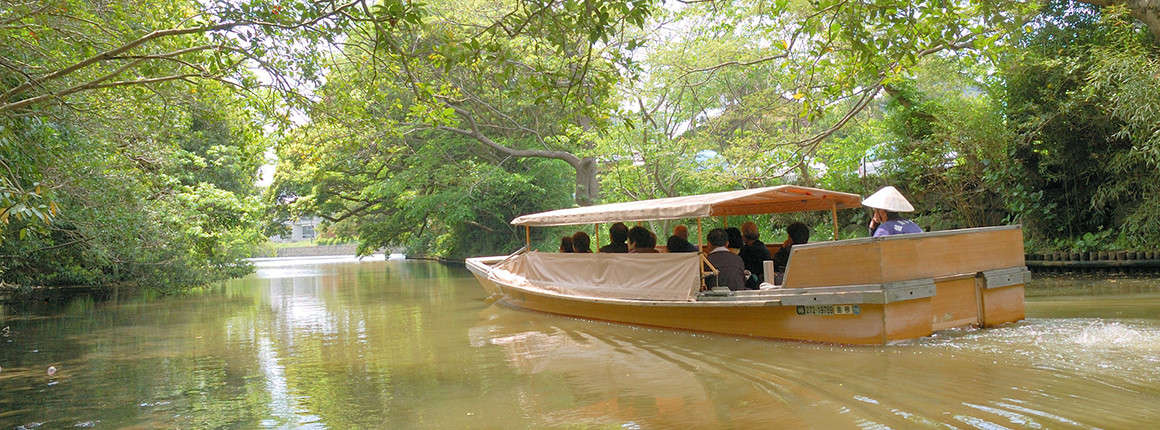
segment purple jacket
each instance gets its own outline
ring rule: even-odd
[[[925,232],[924,230],[911,220],[901,218],[893,220],[889,220],[883,223],[874,231],[873,236],[877,237],[900,234],[919,233]]]

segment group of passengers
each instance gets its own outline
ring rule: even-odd
[[[801,222],[795,222],[786,227],[787,238],[776,253],[771,255],[768,247],[761,241],[757,224],[750,221],[742,224],[740,228],[716,228],[708,232],[706,238],[710,248],[706,258],[718,272],[718,276],[706,278],[706,285],[727,287],[733,291],[748,289],[759,289],[765,278],[764,261],[773,261],[774,284],[780,285],[788,263],[791,250],[794,245],[809,243],[810,228]],[[917,224],[899,215],[899,212],[911,212],[915,209],[894,187],[888,186],[864,200],[861,204],[874,210],[869,227],[872,236],[877,237],[889,235],[924,232]],[[630,228],[622,223],[615,223],[610,228],[610,244],[600,248],[599,253],[656,253],[656,235],[644,227],[638,226]],[[667,252],[700,252],[699,247],[688,240],[689,231],[685,225],[677,225],[666,243]],[[582,231],[573,235],[561,237],[560,252],[591,253],[589,236]]]
[[[599,253],[657,253],[656,246],[656,235],[645,228],[638,226],[630,229],[624,223],[616,223],[610,229],[611,243],[599,249]],[[562,236],[560,246],[560,252],[569,253],[592,253],[590,246],[590,237],[584,232],[580,231],[571,236]]]
[[[755,222],[746,222],[740,228],[716,229],[709,232],[707,239],[711,248],[707,257],[721,275],[719,279],[709,279],[714,283],[734,290],[747,289],[758,289],[764,278],[764,261],[773,260],[778,273],[783,272],[788,261],[789,249],[793,244],[808,242],[809,230],[805,223],[792,223],[787,230],[789,237],[776,255],[772,255],[764,243],[760,241],[758,227]],[[622,223],[615,223],[610,228],[610,243],[599,249],[599,253],[658,253],[656,246],[656,235],[644,227],[638,226],[630,228]],[[677,225],[666,243],[667,252],[700,252],[699,247],[688,241],[689,229],[683,225]],[[589,234],[577,231],[574,235],[561,237],[560,252],[571,253],[591,253]],[[737,235],[730,241],[731,231]]]
[[[630,228],[622,223],[616,223],[610,227],[610,244],[600,248],[599,253],[655,253],[659,252],[656,248],[656,235],[645,228],[638,226]],[[559,251],[565,253],[592,253],[590,246],[590,238],[587,233],[580,231],[570,236],[562,236]],[[692,248],[686,250],[690,252],[697,252],[696,246],[689,244],[686,239],[685,244]],[[687,227],[684,231],[687,237]]]
[[[566,253],[592,253],[590,246],[590,236],[586,233],[582,231],[578,231],[573,236],[562,236],[559,251]]]
[[[727,287],[733,291],[748,289],[759,289],[765,278],[764,262],[772,260],[774,264],[774,284],[780,284],[787,265],[791,248],[795,245],[808,243],[810,231],[806,225],[800,222],[791,223],[786,229],[788,238],[784,241],[777,253],[771,256],[769,249],[760,239],[758,227],[754,222],[747,222],[741,225],[741,243],[736,252],[730,249],[729,234],[727,229],[712,229],[706,238],[712,248],[706,257],[719,274],[716,278],[711,277],[706,279],[706,284]]]

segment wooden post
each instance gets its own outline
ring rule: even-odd
[[[526,244],[530,251],[530,227],[529,225],[525,225],[525,230]]]
[[[595,223],[594,226],[594,235],[596,240],[595,243],[595,247],[597,250],[593,252],[598,252],[599,246],[600,248],[600,230],[599,223]]]
[[[836,211],[836,202],[831,200],[831,206],[833,225],[834,225],[833,230],[833,238],[835,241],[839,239],[839,232],[838,221]]]

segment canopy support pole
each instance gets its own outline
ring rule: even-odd
[[[529,225],[525,225],[525,230],[526,244],[530,249],[530,227]]]
[[[831,201],[831,211],[833,223],[833,240],[839,240],[839,231],[838,220],[836,210],[836,201]]]
[[[597,250],[599,249],[600,245],[600,225],[599,223],[595,223],[594,225],[593,223],[595,236],[596,241],[595,242]]]

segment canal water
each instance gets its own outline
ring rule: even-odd
[[[1132,279],[1037,279],[1028,291],[1027,321],[993,329],[944,331],[930,338],[882,347],[851,347],[775,341],[643,328],[518,311],[486,302],[483,290],[467,271],[429,262],[397,260],[355,261],[350,259],[260,261],[255,275],[179,296],[122,295],[8,305],[0,317],[0,429],[128,428],[483,429],[915,429],[1147,429],[1160,423],[1160,281]]]

